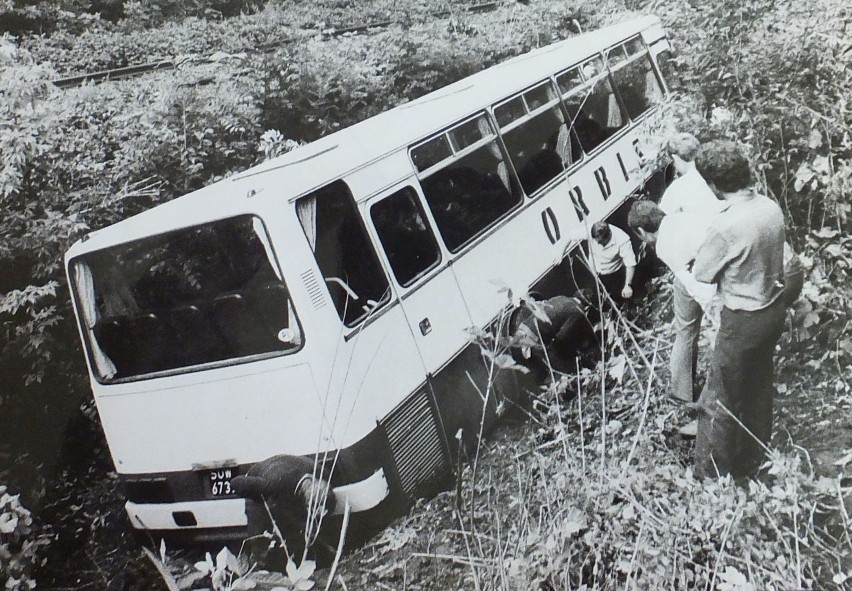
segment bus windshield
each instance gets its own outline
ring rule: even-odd
[[[72,281],[95,372],[99,380],[130,378],[209,363],[289,353],[300,349],[302,333],[285,283],[282,278],[262,222],[254,216],[244,215],[115,246],[81,256],[72,262]]]

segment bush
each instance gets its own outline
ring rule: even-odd
[[[799,237],[828,225],[838,229],[848,227],[850,210],[849,196],[852,189],[852,138],[849,133],[852,117],[846,105],[852,82],[852,72],[848,67],[848,9],[840,2],[827,0],[811,3],[716,0],[692,7],[677,3],[659,5],[660,12],[671,33],[681,61],[681,87],[702,98],[701,117],[711,132],[747,143],[759,168],[761,185],[781,203]]]
[[[30,576],[39,559],[39,555],[50,542],[49,536],[37,529],[34,525],[32,515],[19,501],[19,495],[9,495],[6,486],[0,485],[0,583],[4,584],[3,590],[12,591],[22,591],[36,588],[36,581]]]

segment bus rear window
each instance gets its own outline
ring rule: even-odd
[[[82,256],[74,261],[72,273],[82,323],[87,334],[92,360],[100,380],[128,378],[216,362],[293,352],[302,345],[302,333],[285,283],[279,274],[267,236],[260,219],[250,216],[240,216],[116,246]]]

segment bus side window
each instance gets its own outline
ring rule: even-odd
[[[412,149],[412,159],[416,161],[418,156],[427,146],[437,142],[440,138],[446,136],[452,148],[452,155],[437,163],[419,176],[424,195],[446,246],[452,252],[458,252],[462,246],[483,232],[500,217],[521,203],[522,196],[509,174],[494,132],[483,114],[459,125],[438,137]]]
[[[649,53],[643,50],[625,59],[621,57],[617,61],[610,54],[610,66],[615,86],[627,112],[631,119],[636,119],[660,100],[663,95],[662,87],[651,62]]]
[[[389,285],[367,234],[357,207],[349,189],[343,181],[336,181],[296,201],[297,214],[341,320],[348,326],[352,326],[365,318],[374,308],[389,298]]]
[[[386,254],[392,270],[399,284],[406,287],[411,284],[440,261],[440,250],[429,226],[415,192],[411,187],[405,187],[370,207],[370,215],[383,248]]]
[[[586,62],[579,68],[583,81],[581,86],[575,86],[577,75],[574,68],[557,77],[557,82],[575,131],[585,151],[590,152],[628,123],[628,119],[612,87],[601,59],[596,57]]]
[[[580,149],[575,136],[570,132],[559,104],[558,95],[549,82],[540,85],[514,98],[495,107],[494,113],[500,127],[505,145],[524,191],[530,196],[580,158]]]
[[[660,73],[666,85],[670,91],[683,88],[683,86],[680,74],[678,68],[678,61],[672,54],[671,50],[667,49],[661,49],[656,55],[656,62]]]

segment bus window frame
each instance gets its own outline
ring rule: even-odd
[[[243,212],[215,218],[196,224],[147,235],[142,240],[154,239],[198,227],[244,216],[248,216],[260,222],[266,243],[270,247],[268,252],[272,257],[270,263],[282,279],[289,293],[288,304],[292,306],[293,316],[298,327],[301,339],[298,347],[285,351],[273,351],[240,357],[206,362],[178,368],[174,368],[118,378],[104,378],[93,362],[94,353],[92,348],[93,330],[85,326],[84,317],[80,309],[84,304],[76,287],[76,276],[79,264],[86,264],[85,258],[101,250],[127,245],[135,241],[129,240],[115,243],[101,249],[94,250],[79,254],[69,260],[67,266],[69,278],[72,283],[69,288],[79,331],[83,334],[86,353],[86,362],[90,373],[99,385],[109,386],[163,378],[247,364],[255,362],[288,357],[303,350],[309,337],[305,330],[305,324],[290,290],[292,283],[287,280],[278,254],[265,220],[258,212]]]
[[[300,201],[336,183],[342,184],[351,203],[360,228],[367,243],[372,250],[377,267],[385,279],[386,287],[382,296],[370,310],[365,312],[350,323],[343,317],[335,304],[325,276],[316,256],[316,252],[311,245],[303,224],[297,213],[296,217],[303,234],[311,259],[316,266],[317,274],[322,280],[327,298],[342,326],[352,334],[365,326],[391,306],[395,299],[390,278],[383,264],[372,235],[366,221],[366,216],[361,204],[344,178],[338,178],[325,183],[291,201],[295,212]]]
[[[407,149],[409,160],[412,164],[419,187],[418,191],[426,208],[426,214],[435,231],[435,236],[440,238],[439,243],[440,248],[448,253],[451,260],[460,256],[486,236],[504,220],[523,208],[525,201],[525,194],[520,185],[492,112],[488,106],[469,116],[455,122],[417,143],[409,145]],[[455,250],[449,248],[435,218],[430,204],[423,187],[423,180],[467,156],[479,149],[488,146],[492,141],[497,146],[507,170],[511,187],[509,191],[513,198],[520,197],[513,206],[459,245]],[[412,156],[413,151],[443,135],[454,153],[421,172],[417,167]],[[455,143],[449,135],[453,130],[481,118],[487,122],[490,133],[481,139],[467,146],[458,152],[455,151]]]
[[[395,286],[404,290],[414,290],[423,279],[430,276],[432,272],[441,267],[446,256],[434,221],[431,216],[431,212],[421,192],[415,184],[407,181],[365,202],[365,210],[368,215],[371,237],[378,247],[377,253],[381,252],[382,261],[387,264],[389,274],[393,279]],[[416,204],[437,251],[438,259],[418,273],[406,284],[401,283],[398,279],[391,264],[390,259],[372,215],[373,207],[406,190],[410,190],[413,195]]]
[[[607,63],[608,68],[611,76],[611,84],[621,104],[625,114],[630,120],[631,124],[638,122],[646,118],[657,107],[653,103],[647,108],[636,118],[632,117],[624,104],[619,86],[614,79],[615,73],[638,61],[645,59],[651,70],[663,95],[667,95],[667,89],[658,67],[652,56],[650,49],[640,35],[639,40],[643,43],[644,49],[631,55],[626,59],[619,62],[614,69]],[[629,41],[625,41],[622,45],[626,46]]]
[[[606,59],[604,52],[597,52],[580,61],[559,71],[552,76],[567,119],[571,119],[573,131],[574,120],[566,113],[570,113],[564,101],[569,98],[594,88],[602,79],[608,81],[611,91],[615,96],[623,117],[627,118],[627,123],[621,126],[617,131],[589,151],[580,141],[582,151],[590,157],[595,156],[629,131],[633,126],[635,120],[631,119],[625,107],[619,94]],[[557,79],[573,69],[577,69],[582,80],[581,84],[573,87],[566,92],[562,92]],[[586,74],[583,66],[598,58],[603,68],[590,77]],[[591,93],[586,93],[587,97]]]
[[[423,178],[430,176],[446,167],[452,162],[466,156],[487,144],[491,141],[499,138],[499,134],[495,131],[495,126],[487,111],[478,111],[476,114],[452,124],[441,131],[433,134],[425,140],[408,147],[409,158],[413,165],[418,182]],[[452,152],[450,155],[421,171],[417,168],[411,155],[413,150],[432,141],[441,136],[444,136]],[[491,130],[491,134],[473,143],[458,151],[455,150],[455,143],[449,136],[450,131],[484,116]],[[505,162],[507,157],[501,144],[500,149]]]
[[[492,124],[496,127],[498,136],[504,153],[508,155],[509,151],[506,147],[504,135],[512,131],[555,107],[560,110],[563,120],[563,124],[567,124],[571,119],[564,104],[556,79],[556,75],[551,75],[546,78],[527,87],[493,104],[488,109],[492,117]],[[507,162],[518,185],[529,200],[535,200],[544,194],[584,162],[587,154],[581,145],[579,157],[561,172],[546,182],[532,193],[526,193],[519,178],[514,162],[511,157],[507,157]],[[500,128],[495,112],[493,111],[519,98],[526,109],[525,114]],[[555,95],[553,99],[531,111],[526,94],[531,91],[548,85]],[[568,128],[570,133],[579,143],[572,125]]]
[[[670,42],[665,36],[647,45],[649,54],[651,59],[655,73],[667,97],[673,91],[669,81],[663,74],[663,70],[659,63],[659,55],[667,52],[669,55],[669,59],[674,59],[674,54]]]
[[[609,79],[609,72],[599,73],[593,77],[587,78],[580,67],[580,73],[583,80],[582,84],[574,87],[565,93],[559,92],[563,110],[567,113],[566,118],[571,121],[571,129],[574,130],[575,119],[570,116],[570,112],[565,104],[566,99],[580,94],[584,94],[588,97],[591,93],[586,91],[591,91],[600,80],[607,79],[614,93],[614,86],[611,79]],[[590,150],[587,150],[581,139],[580,143],[581,149],[585,155],[591,156],[595,155],[622,134],[629,126],[629,124],[623,126],[615,133],[610,136]],[[554,81],[561,75],[578,66],[586,62],[582,62],[554,75]],[[619,98],[616,93],[616,97],[619,102],[619,107],[623,109]],[[626,111],[623,115],[627,116]],[[558,82],[556,87],[559,88]]]

